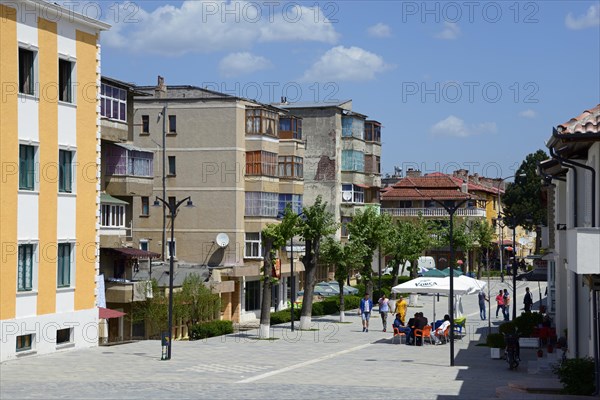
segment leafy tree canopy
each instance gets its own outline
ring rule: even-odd
[[[534,153],[529,154],[516,172],[514,183],[508,185],[502,199],[505,209],[506,214],[514,217],[515,223],[528,229],[532,229],[538,225],[545,225],[547,217],[547,210],[542,201],[541,188],[542,190],[542,181],[537,174],[538,163],[549,158],[543,150],[539,150]]]

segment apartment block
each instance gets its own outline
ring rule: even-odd
[[[375,207],[379,210],[379,193],[381,185],[381,123],[352,110],[352,100],[335,103],[289,103],[283,102],[275,105],[288,111],[292,115],[303,119],[303,139],[306,144],[304,163],[304,198],[306,204],[312,204],[319,195],[328,203],[328,211],[334,214],[341,227],[337,234],[338,238],[346,240],[348,236],[346,226],[352,219],[356,211],[368,207]],[[334,272],[320,268],[317,273],[317,280],[329,280]]]
[[[303,204],[304,150],[301,120],[276,107],[188,85],[166,85],[160,76],[156,86],[140,86],[136,89],[148,95],[135,97],[133,146],[154,153],[154,177],[151,198],[147,201],[136,197],[132,199],[133,239],[141,248],[164,255],[166,262],[172,253],[177,263],[176,277],[184,264],[209,268],[210,277],[207,283],[221,297],[223,318],[239,322],[257,319],[260,308],[260,279],[263,256],[261,232],[269,223],[278,223],[278,215],[289,204],[299,213]],[[273,292],[273,309],[286,308],[291,293],[289,288],[290,262],[285,250],[280,253],[281,277]],[[157,196],[172,204],[189,196],[195,207],[180,207],[174,222],[168,215],[163,225],[163,207],[152,207]],[[295,260],[295,271],[300,272],[304,269],[299,260]],[[174,226],[174,240],[169,239],[173,222]]]
[[[54,3],[26,0],[17,2],[0,2],[0,72],[3,96],[0,106],[0,156],[4,171],[0,195],[2,266],[0,273],[0,329],[3,333],[0,348],[0,361],[36,354],[45,354],[67,349],[97,346],[98,310],[96,306],[96,276],[98,272],[98,223],[100,138],[98,104],[100,60],[99,33],[109,28],[107,24],[84,17]]]

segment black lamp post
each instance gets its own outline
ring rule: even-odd
[[[455,366],[454,355],[454,261],[455,255],[454,250],[453,227],[453,218],[456,211],[465,203],[469,200],[469,198],[465,199],[454,205],[450,206],[432,198],[431,200],[441,205],[449,215],[450,220],[449,223],[450,265],[450,285],[449,300],[451,304],[449,308],[450,314],[449,341],[450,339],[450,366]]]
[[[173,317],[173,290],[174,268],[174,226],[178,208],[185,202],[187,202],[186,207],[194,207],[191,197],[188,197],[178,202],[172,197],[173,202],[166,201],[162,198],[156,196],[153,206],[160,207],[161,201],[165,207],[169,209],[171,220],[171,239],[169,249],[169,294],[168,317],[168,334],[167,355],[166,360],[171,360],[172,339]]]

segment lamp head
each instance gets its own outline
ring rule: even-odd
[[[186,204],[186,207],[191,208],[195,207],[191,198],[188,198],[188,200]]]
[[[159,198],[155,198],[154,203],[153,201],[153,206],[156,207],[160,207],[160,203],[158,199]]]

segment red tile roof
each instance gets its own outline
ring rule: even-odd
[[[600,134],[600,104],[595,107],[585,111],[577,117],[573,118],[557,127],[558,132],[563,135],[574,134]]]
[[[428,175],[420,177],[406,177],[399,180],[398,182],[381,193],[381,200],[427,200],[431,199],[440,200],[459,200],[468,198],[479,199],[472,194],[462,192],[461,189],[462,184],[456,181],[448,175],[441,174],[441,175],[436,174],[434,175]]]

